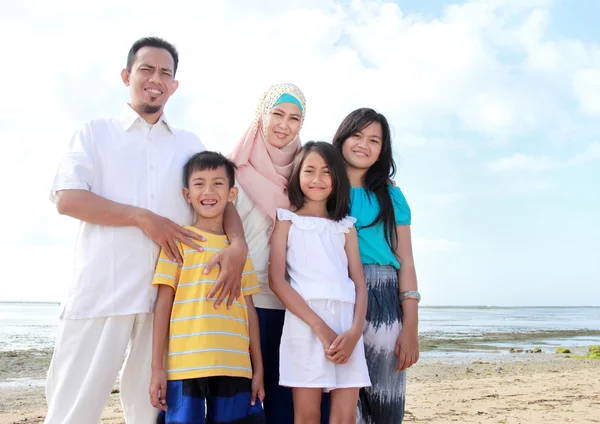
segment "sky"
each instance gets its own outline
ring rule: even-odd
[[[228,154],[251,122],[259,96],[273,83],[293,82],[307,95],[307,114],[301,140],[330,140],[344,116],[358,107],[375,107],[391,122],[398,172],[395,179],[411,206],[413,243],[422,305],[558,305],[600,305],[600,30],[595,17],[600,16],[600,2],[593,0],[479,0],[452,2],[439,0],[369,1],[327,0],[169,2],[108,0],[100,2],[23,0],[18,2],[1,0],[3,12],[0,16],[2,101],[0,105],[0,172],[3,226],[0,262],[4,273],[0,300],[60,301],[70,284],[72,248],[77,230],[76,220],[58,215],[48,197],[57,164],[73,132],[87,120],[118,115],[129,96],[119,76],[131,44],[140,37],[158,35],[174,43],[180,52],[179,88],[167,106],[167,116],[174,125],[196,132],[209,148]]]

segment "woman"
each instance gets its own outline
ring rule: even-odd
[[[284,320],[285,308],[275,294],[269,289],[268,268],[270,249],[269,240],[274,226],[277,208],[289,209],[290,205],[286,190],[288,178],[291,172],[293,160],[301,145],[298,135],[303,123],[306,111],[305,97],[297,86],[290,84],[278,84],[271,87],[260,99],[253,122],[236,147],[230,157],[238,167],[236,178],[239,193],[235,204],[242,220],[251,258],[261,286],[261,292],[253,296],[259,319],[265,382],[265,399],[264,406],[266,419],[268,424],[292,423],[294,419],[292,396],[291,389],[279,386],[279,350]],[[324,397],[322,420],[325,424],[329,416],[328,399]]]
[[[364,337],[365,350],[372,386],[361,390],[357,422],[371,424],[401,424],[404,413],[405,383],[405,370],[418,360],[418,310],[417,305],[420,300],[413,257],[410,229],[411,219],[410,209],[400,189],[389,183],[396,169],[392,154],[390,131],[387,118],[371,109],[364,108],[353,111],[343,120],[334,137],[333,144],[340,152],[345,160],[351,187],[351,214],[356,220],[361,258],[364,269],[368,292],[368,305]]]

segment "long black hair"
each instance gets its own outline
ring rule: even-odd
[[[350,185],[345,166],[344,161],[340,153],[331,144],[320,141],[310,141],[305,144],[295,157],[292,172],[290,176],[287,190],[289,199],[292,206],[299,210],[304,205],[305,199],[300,186],[300,174],[303,163],[306,158],[310,153],[314,152],[320,155],[324,160],[328,167],[332,180],[332,191],[327,200],[326,207],[327,211],[335,221],[339,221],[350,214]]]
[[[393,159],[389,124],[385,116],[369,108],[360,108],[350,113],[341,123],[334,137],[332,144],[341,154],[344,142],[349,138],[374,122],[379,123],[382,130],[382,142],[380,154],[376,162],[368,169],[363,178],[364,188],[375,195],[380,208],[379,212],[373,222],[363,228],[374,226],[380,222],[383,223],[386,241],[395,255],[398,243],[396,229],[394,208],[388,186],[390,179],[396,174],[396,165]]]

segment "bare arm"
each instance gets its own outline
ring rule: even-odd
[[[397,342],[396,351],[399,361],[397,370],[401,371],[411,366],[418,361],[419,355],[418,332],[418,302],[414,299],[407,299],[402,302],[402,329]],[[410,225],[397,225],[397,233],[398,247],[396,252],[399,258],[401,267],[398,273],[400,292],[411,291],[418,291],[418,286],[412,248]]]
[[[346,236],[346,243],[345,248],[348,259],[349,268],[349,275],[355,285],[356,293],[356,297],[352,330],[362,334],[365,322],[368,302],[366,285],[363,268],[360,256],[357,232],[354,226]]]
[[[85,222],[99,225],[110,226],[138,226],[142,215],[147,211],[141,208],[119,203],[109,200],[87,190],[61,190],[56,193],[55,199],[57,211],[61,214],[69,216]]]
[[[263,365],[260,341],[260,333],[257,313],[253,301],[252,296],[245,296],[245,298],[247,305],[249,325],[250,346],[253,371],[256,372],[258,371],[262,373],[264,369]]]
[[[367,291],[362,264],[359,251],[357,233],[354,226],[346,236],[345,250],[348,260],[348,269],[349,275],[355,285],[355,290],[356,294],[354,310],[354,318],[352,326],[349,330],[338,336],[332,345],[330,349],[326,350],[327,357],[334,362],[343,364],[347,362],[363,332],[366,315],[368,299],[367,298]]]
[[[264,400],[265,393],[264,388],[264,369],[260,341],[260,333],[257,313],[253,301],[252,296],[245,296],[247,306],[249,326],[250,347],[252,364],[253,371],[251,404],[254,405],[257,396],[261,402]]]
[[[218,308],[225,298],[227,298],[227,306],[230,308],[234,300],[240,296],[241,292],[241,278],[248,253],[248,247],[245,238],[243,226],[241,219],[233,203],[229,202],[225,208],[224,219],[223,223],[225,232],[230,243],[229,247],[214,255],[208,263],[205,270],[206,273],[210,272],[215,265],[220,264],[221,269],[216,282],[208,294],[208,298],[212,298],[219,292],[214,308]]]
[[[93,224],[108,226],[134,226],[139,228],[155,242],[160,245],[170,259],[182,265],[182,259],[175,242],[179,241],[202,252],[202,248],[192,240],[203,238],[168,219],[145,209],[112,201],[86,190],[61,190],[56,193],[56,206],[59,213]]]
[[[337,335],[308,305],[304,299],[295,291],[285,279],[286,269],[286,257],[288,233],[291,225],[290,221],[281,221],[277,220],[275,226],[271,239],[270,260],[268,272],[269,280],[269,286],[290,312],[297,316],[313,329],[326,348],[329,348],[331,344],[335,339]]]
[[[410,226],[406,225],[399,225],[397,228],[397,234],[398,246],[397,253],[401,266],[398,274],[399,280],[399,288],[400,292],[411,291],[418,291],[416,271],[413,255]],[[416,332],[418,327],[418,304],[416,300],[412,299],[408,299],[402,302],[403,316],[403,326],[411,330]]]
[[[169,332],[169,325],[175,292],[172,287],[165,285],[160,285],[156,302],[153,323],[152,352],[152,360],[151,364],[152,372],[152,376],[150,388],[150,393],[151,403],[158,409],[166,410],[166,373],[164,367],[164,354]]]

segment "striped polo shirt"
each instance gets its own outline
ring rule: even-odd
[[[205,266],[214,254],[227,247],[229,243],[225,235],[216,235],[200,231],[194,227],[186,226],[190,230],[202,235],[206,238],[206,242],[200,244],[204,247],[204,252],[199,252],[184,244],[177,243],[183,259],[183,267],[169,260],[165,253],[161,252],[152,284],[156,286],[163,284],[172,287],[175,291],[174,303],[171,314],[168,346],[167,379],[176,380],[214,376],[253,377],[249,352],[249,339],[248,314],[245,298],[259,291],[259,284],[250,259],[246,261],[242,277],[242,296],[233,303],[232,307],[228,310],[225,301],[216,310],[213,303],[216,298],[206,299],[217,278],[220,268],[216,267],[208,274],[203,273]]]

